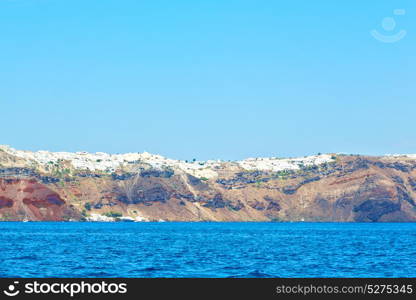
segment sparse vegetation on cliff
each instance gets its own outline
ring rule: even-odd
[[[117,212],[109,211],[111,212],[107,212],[102,215],[112,218],[118,218],[122,217],[122,214]]]

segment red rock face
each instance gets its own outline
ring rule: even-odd
[[[39,183],[35,180],[19,179],[0,179],[0,215],[7,216],[7,219],[19,219],[22,215],[31,220],[61,220],[67,209],[68,209],[64,200],[54,191],[45,185]]]

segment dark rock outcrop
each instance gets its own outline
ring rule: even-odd
[[[6,197],[2,196],[0,196],[0,208],[8,207],[12,207],[14,202],[11,198]]]
[[[202,206],[214,209],[222,208],[226,207],[226,203],[227,204],[224,200],[221,194],[217,193],[212,199],[208,200],[209,201]]]
[[[355,206],[353,210],[356,214],[355,221],[361,222],[365,222],[369,221],[374,222],[378,221],[383,215],[398,211],[400,210],[400,204],[389,201],[381,200],[367,200],[357,206]]]
[[[137,176],[137,174],[129,173],[118,174],[116,173],[112,173],[111,176],[113,180],[118,180],[122,181],[130,179],[136,176]]]
[[[397,194],[399,201],[403,201],[403,200],[408,202],[409,203],[414,207],[416,206],[416,204],[415,202],[408,192],[402,188],[397,186],[396,188],[397,192]]]
[[[412,190],[416,192],[416,180],[411,177],[409,177],[408,180],[409,185],[411,186]]]
[[[174,175],[174,171],[169,169],[162,170],[152,169],[147,169],[149,170],[145,170],[141,171],[140,176],[143,177],[154,177],[169,178],[173,176]]]

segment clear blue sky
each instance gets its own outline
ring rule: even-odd
[[[256,156],[300,156],[322,152],[338,152],[372,154],[397,153],[416,153],[416,1],[346,1],[260,1],[210,1],[48,0],[0,0],[0,90],[1,120],[0,143],[26,150],[132,152],[146,151],[180,159],[237,159]],[[408,36],[396,43],[381,43],[369,34],[373,28],[390,35],[404,29]],[[381,26],[384,17],[395,17],[397,27],[388,33]],[[406,9],[406,15],[394,16],[393,9]]]

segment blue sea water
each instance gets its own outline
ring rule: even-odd
[[[30,222],[26,223],[2,222],[0,226],[0,277],[416,277],[416,224],[404,223],[239,223],[100,223]]]

